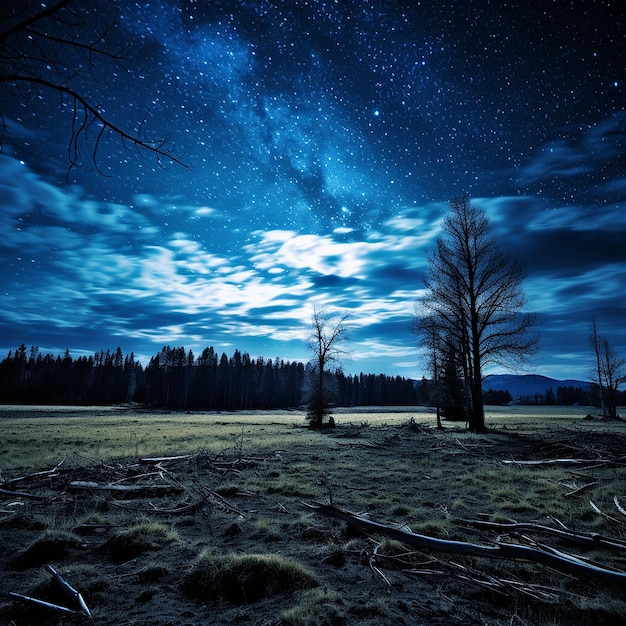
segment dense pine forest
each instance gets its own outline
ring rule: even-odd
[[[101,351],[91,356],[74,358],[67,350],[63,355],[42,354],[37,347],[22,346],[10,352],[0,364],[0,403],[10,404],[103,405],[135,403],[164,408],[194,410],[223,410],[295,408],[303,405],[311,366],[304,363],[258,357],[252,359],[248,353],[236,349],[230,358],[226,353],[218,354],[213,347],[205,348],[198,357],[183,347],[165,347],[144,367],[132,353],[125,355],[121,349]],[[431,404],[433,385],[428,379],[415,380],[378,374],[347,375],[340,369],[329,374],[333,395],[332,404],[336,406],[406,406]],[[591,404],[593,400],[584,388],[563,386],[547,393],[514,399],[521,404]],[[485,403],[504,405],[514,400],[509,392],[488,390],[485,394]],[[621,392],[622,405],[626,400],[626,392]]]
[[[106,350],[89,357],[81,356],[74,359],[67,350],[64,355],[43,354],[36,348],[22,345],[0,362],[0,403],[105,405],[131,402],[174,409],[199,410],[224,410],[293,408],[303,405],[309,366],[301,363],[260,357],[253,359],[248,353],[237,350],[230,357],[225,353],[218,354],[213,347],[207,347],[198,357],[183,347],[165,347],[151,359],[146,367],[136,360],[133,353],[125,355],[119,347],[113,352]],[[383,406],[424,404],[426,384],[397,376],[366,374],[351,377],[339,370],[331,374],[334,395],[333,404],[337,406],[379,405]]]

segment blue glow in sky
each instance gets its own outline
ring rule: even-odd
[[[486,211],[502,246],[526,265],[528,306],[540,319],[541,349],[526,371],[564,378],[588,379],[593,364],[588,342],[591,316],[619,352],[626,353],[626,36],[624,13],[619,2],[431,2],[276,0],[159,1],[148,3],[89,1],[74,4],[91,9],[87,19],[95,24],[117,23],[108,40],[124,49],[126,71],[97,59],[94,74],[83,71],[65,78],[126,129],[154,137],[164,137],[191,170],[136,151],[110,134],[99,146],[96,169],[91,158],[96,127],[81,145],[81,167],[67,172],[71,114],[55,92],[18,90],[0,81],[0,107],[6,127],[0,157],[0,350],[5,354],[22,343],[53,352],[89,353],[118,346],[147,360],[165,344],[199,351],[208,345],[230,354],[236,347],[255,355],[307,361],[306,339],[314,305],[349,314],[351,331],[344,371],[421,377],[427,370],[410,331],[415,299],[420,293],[427,252],[432,249],[451,198],[465,194]],[[0,10],[3,16],[29,3],[8,1]]]

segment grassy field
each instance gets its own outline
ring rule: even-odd
[[[303,413],[298,411],[265,411],[204,413],[160,412],[122,407],[72,407],[0,406],[0,425],[2,436],[0,451],[0,471],[9,472],[37,469],[59,463],[75,464],[110,459],[131,459],[154,454],[218,453],[241,446],[241,439],[254,443],[255,453],[265,453],[289,444],[290,428],[299,428],[305,425]],[[568,428],[590,412],[590,407],[550,407],[514,406],[510,407],[486,407],[486,421],[491,430],[506,429],[522,432],[532,432],[545,424],[552,428]],[[432,426],[435,421],[434,411],[429,409],[400,407],[383,410],[378,406],[358,410],[338,409],[335,414],[337,421],[345,425],[367,425],[372,426],[399,425],[411,419],[418,424]],[[310,442],[316,441],[315,435],[307,430]]]
[[[2,497],[0,501],[0,540],[6,548],[0,557],[0,574],[7,590],[68,605],[43,565],[51,564],[84,596],[96,623],[103,624],[377,624],[626,624],[626,586],[559,572],[532,563],[417,550],[380,534],[366,534],[312,511],[303,503],[328,502],[366,518],[431,537],[491,545],[512,543],[569,552],[608,568],[626,571],[626,486],[626,423],[586,419],[588,407],[487,407],[488,434],[472,435],[457,423],[438,431],[433,411],[412,409],[337,410],[335,430],[317,432],[306,428],[303,412],[191,413],[157,412],[128,407],[0,407]],[[0,624],[71,624],[87,621],[81,613],[62,616],[15,599],[0,600]],[[545,535],[544,527],[567,531],[572,536]],[[573,543],[572,535],[607,539]],[[526,525],[484,527],[484,522]],[[157,461],[145,460],[155,456],[180,457]]]

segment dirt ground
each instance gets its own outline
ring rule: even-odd
[[[585,419],[557,429],[542,422],[535,431],[504,427],[478,437],[450,424],[442,431],[410,419],[390,424],[369,425],[366,418],[338,416],[336,429],[313,433],[302,424],[269,423],[222,453],[199,452],[170,458],[112,459],[14,474],[3,468],[0,503],[0,624],[214,625],[449,624],[482,625],[509,624],[626,624],[626,579],[615,582],[595,576],[562,572],[524,560],[495,559],[416,548],[314,512],[307,504],[327,502],[370,520],[430,537],[489,545],[518,544],[572,554],[608,569],[626,571],[626,427],[622,421],[609,426]],[[92,618],[45,567],[50,565],[82,598]],[[64,606],[72,613],[42,607],[9,592]],[[266,437],[285,442],[273,451],[261,444]],[[550,534],[545,527],[570,534]]]

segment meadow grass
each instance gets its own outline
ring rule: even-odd
[[[0,407],[0,426],[3,435],[0,447],[0,471],[36,469],[55,465],[65,458],[68,465],[114,458],[135,459],[149,455],[166,455],[204,452],[213,455],[234,456],[244,447],[247,453],[265,454],[269,451],[278,451],[294,443],[294,431],[298,430],[297,445],[312,444],[318,440],[317,435],[305,428],[306,418],[304,411],[268,411],[197,413],[128,410],[116,407],[29,407],[5,405]],[[573,427],[591,410],[587,407],[486,407],[486,423],[491,430],[506,432],[534,432],[547,424],[556,429]],[[367,438],[367,426],[397,425],[412,420],[416,425],[433,426],[435,418],[433,410],[422,407],[377,409],[336,409],[335,420],[346,428],[351,427],[357,437]],[[457,436],[466,441],[478,440],[476,435],[460,431]],[[462,424],[448,424],[446,428],[458,429]]]

